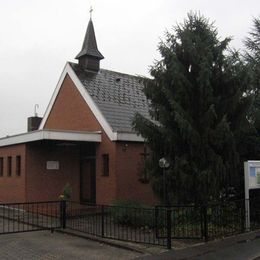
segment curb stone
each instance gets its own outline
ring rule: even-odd
[[[68,235],[80,237],[80,238],[92,240],[101,243],[106,244],[110,246],[117,247],[123,249],[128,250],[139,253],[144,255],[156,255],[168,251],[167,249],[155,246],[149,247],[146,245],[140,244],[136,244],[129,242],[103,238],[94,236],[87,234],[83,234],[82,232],[78,232],[73,230],[66,230],[56,229],[55,232],[66,234]]]

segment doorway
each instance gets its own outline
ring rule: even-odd
[[[95,158],[85,158],[81,160],[80,179],[80,201],[84,203],[96,203],[96,179],[95,162],[96,162]]]

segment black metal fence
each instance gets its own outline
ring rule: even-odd
[[[33,231],[44,230],[48,229],[53,230],[56,228],[60,228],[62,221],[60,211],[61,205],[61,201],[51,201],[47,202],[41,202],[19,203],[10,203],[0,204],[0,234],[14,233],[23,232]]]
[[[260,197],[252,197],[254,198],[250,198],[250,224],[251,230],[258,229],[260,229]]]
[[[214,204],[207,207],[207,212],[204,218],[206,218],[206,225],[207,231],[204,236],[205,240],[212,239],[220,237],[224,237],[236,234],[243,233],[245,230],[245,200],[239,200],[237,201],[232,201],[218,204]]]
[[[245,232],[246,228],[245,200],[239,200],[222,203],[199,206],[188,205],[179,205],[167,207],[158,206],[154,207],[112,206],[104,205],[94,205],[82,204],[70,201],[57,201],[41,202],[0,204],[0,234],[44,230],[48,229],[53,230],[59,228],[66,228],[106,238],[164,246],[171,248],[172,239],[203,239],[206,241],[217,238]],[[250,213],[251,229],[255,229],[260,228],[260,198],[250,199]]]
[[[163,207],[159,206],[151,208],[131,207],[100,205],[84,205],[74,202],[66,202],[66,228],[106,238],[165,246],[171,249],[171,239],[203,239],[206,241],[217,238],[241,233],[245,231],[245,200],[227,202],[201,206],[181,206],[179,205],[167,207]],[[260,227],[260,208],[259,204],[254,204],[255,206],[251,208],[251,216],[254,224],[252,228]]]
[[[159,237],[156,231],[167,228],[167,209],[164,208],[160,210],[159,214],[156,218],[156,208],[127,207],[102,205],[83,205],[76,202],[67,202],[67,213],[66,228],[98,236],[126,241],[130,241],[158,245],[167,245],[167,237]]]
[[[162,210],[166,208],[170,215],[170,220],[171,230],[170,235],[172,239],[203,239],[203,221],[202,208],[193,206],[177,205],[179,206],[171,206],[167,208],[160,206],[155,207],[155,215],[156,221],[160,223],[160,220],[162,216]],[[159,237],[163,238],[167,236],[167,229],[163,228],[163,224],[159,225],[156,225],[156,231]]]

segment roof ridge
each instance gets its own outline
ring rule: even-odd
[[[127,74],[105,69],[102,69],[98,72],[93,74],[93,75],[79,65],[71,62],[70,64],[83,87],[109,124],[113,132],[137,134],[136,133],[132,125],[132,121],[136,113],[141,113],[145,118],[150,118],[149,111],[149,102],[143,91],[145,80],[143,77]]]
[[[102,68],[100,68],[100,71],[106,71],[115,73],[128,76],[139,78],[148,79],[152,79],[148,77],[147,76],[141,75],[136,74],[136,75],[126,73],[113,70],[106,69]],[[70,64],[78,66],[78,64],[74,62],[71,62],[69,61]]]

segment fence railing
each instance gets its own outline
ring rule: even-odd
[[[245,232],[245,204],[244,200],[239,200],[237,201],[233,201],[210,205],[206,207],[206,215],[204,216],[204,220],[206,224],[207,231],[204,236],[206,239],[204,240],[228,236]]]
[[[156,232],[159,226],[166,230],[167,224],[167,209],[162,209],[159,216],[156,218],[156,208],[147,208],[99,205],[83,205],[76,202],[67,202],[67,216],[66,227],[71,229],[105,238],[109,238],[121,240],[158,245],[167,245],[167,237],[159,237]]]
[[[53,230],[57,228],[66,228],[105,238],[164,246],[171,248],[172,239],[201,239],[208,240],[240,233],[244,232],[246,228],[246,223],[245,200],[239,200],[222,203],[199,206],[187,205],[178,205],[166,207],[159,206],[153,207],[96,205],[82,204],[77,202],[67,201],[57,201],[41,202],[0,204],[0,234],[41,230]],[[260,199],[252,199],[250,202],[250,217],[252,229],[260,228]]]
[[[162,215],[162,209],[170,210],[171,216],[171,238],[180,239],[199,239],[203,238],[203,229],[202,224],[203,226],[202,212],[201,207],[189,206],[180,205],[176,206],[170,206],[166,208],[161,206],[156,206],[156,221],[160,223],[160,215]],[[158,228],[156,225],[158,237],[164,237],[167,235],[167,231],[163,229],[160,229],[160,224]]]
[[[47,202],[41,202],[19,203],[10,203],[0,204],[0,234],[12,233],[32,231],[43,230],[48,229],[52,230],[56,228],[60,228],[62,223],[60,217],[60,201],[51,201]]]
[[[245,231],[245,217],[244,200],[199,206],[181,206],[179,205],[167,207],[163,207],[159,206],[151,208],[138,207],[98,205],[85,205],[75,202],[66,202],[66,227],[75,230],[102,237],[135,242],[166,246],[171,249],[171,239],[203,239],[206,241],[217,238],[241,233]],[[254,214],[252,214],[254,221],[254,226],[260,225],[260,213],[259,206],[254,208]]]
[[[260,229],[260,197],[253,197],[255,198],[250,198],[250,223],[251,229]]]

